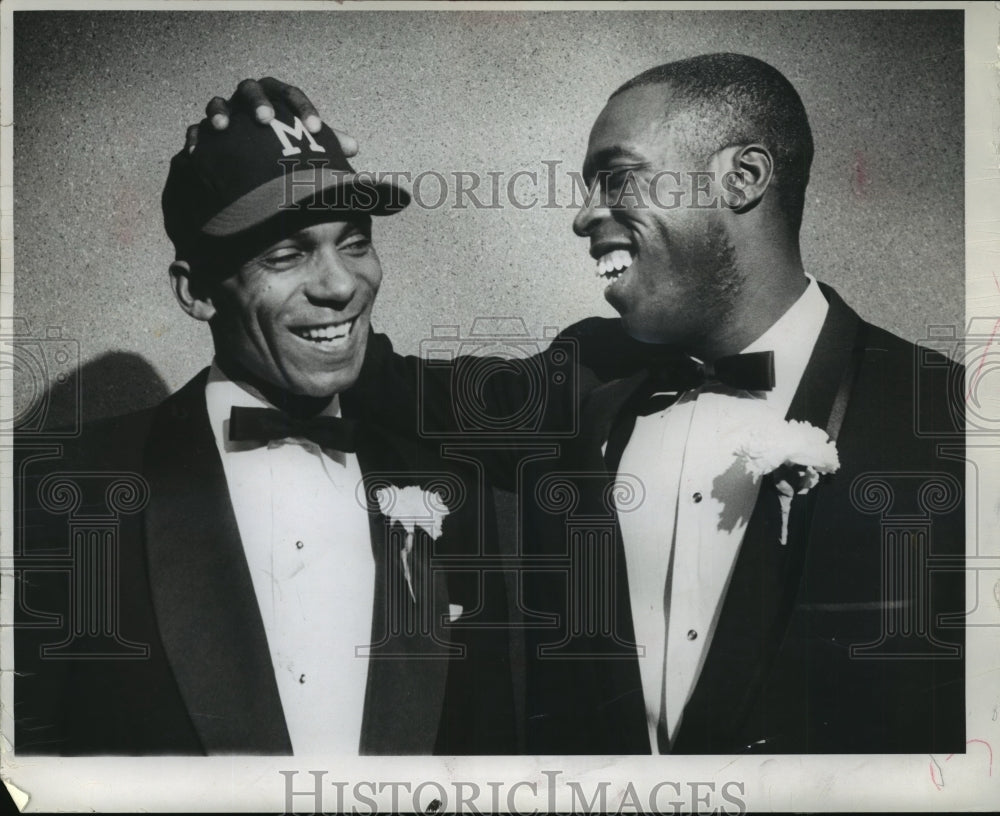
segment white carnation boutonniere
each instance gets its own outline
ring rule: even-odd
[[[793,496],[805,494],[818,484],[821,475],[836,473],[840,465],[836,447],[824,430],[804,421],[786,420],[774,411],[771,416],[764,416],[760,422],[753,423],[736,451],[737,458],[742,461],[747,473],[756,479],[771,473],[778,494],[783,518],[779,543],[786,545],[788,522]]]
[[[414,535],[417,527],[423,528],[432,540],[437,540],[442,533],[444,518],[449,514],[449,510],[440,494],[436,491],[428,491],[416,486],[398,487],[390,485],[376,489],[375,495],[381,513],[393,523],[401,523],[406,533],[405,544],[400,554],[403,571],[411,597],[415,601],[409,557],[414,545]]]

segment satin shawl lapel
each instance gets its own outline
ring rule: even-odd
[[[592,391],[583,407],[581,440],[569,468],[587,476],[579,485],[581,497],[577,513],[599,519],[611,514],[615,521],[613,562],[615,592],[612,642],[606,646],[612,658],[572,662],[576,675],[574,682],[585,682],[588,675],[591,685],[590,698],[600,702],[598,710],[604,719],[604,727],[615,753],[645,753],[649,751],[641,678],[634,646],[635,640],[626,557],[620,528],[614,508],[610,485],[617,477],[619,452],[608,462],[601,454],[601,446],[613,431],[627,440],[636,417],[631,411],[620,419],[629,426],[616,428],[616,423],[629,401],[648,377],[644,369],[629,377],[604,384]]]
[[[685,713],[673,751],[680,753],[717,750],[744,722],[759,693],[768,666],[781,643],[793,607],[810,538],[809,529],[815,502],[822,501],[823,483],[804,496],[797,496],[792,503],[787,545],[780,545],[781,512],[777,492],[770,478],[765,478],[747,528],[705,666]],[[820,284],[830,306],[811,358],[786,416],[826,428],[836,405],[842,417],[862,352],[862,321],[830,288]],[[766,745],[742,747],[766,750]]]
[[[611,476],[615,475],[620,460],[621,450],[615,454],[611,451],[609,438],[613,431],[627,441],[634,427],[635,421],[635,414],[631,412],[621,417],[622,427],[618,427],[620,416],[626,405],[646,379],[647,373],[643,370],[626,378],[612,381],[595,388],[589,395],[582,411],[581,432],[580,444],[577,448],[579,465],[596,461],[590,458],[594,451],[600,451],[603,444],[609,440],[609,452],[612,456],[608,462],[606,469]]]
[[[476,528],[445,521],[443,536],[435,543],[418,527],[409,561],[415,601],[411,596],[402,568],[401,552],[405,542],[405,532],[380,513],[374,493],[378,486],[390,483],[400,487],[419,479],[420,463],[412,444],[367,425],[362,425],[358,454],[365,481],[373,553],[376,569],[371,644],[365,649],[369,663],[361,743],[361,754],[433,754],[442,716],[449,660],[454,651],[441,631],[441,619],[449,611],[444,572],[430,570],[431,551],[443,551],[449,544],[447,536]]]
[[[263,625],[205,403],[206,370],[157,409],[145,453],[145,474],[149,482],[150,500],[145,516],[151,594],[165,651],[189,713],[206,753],[290,754],[291,749]]]

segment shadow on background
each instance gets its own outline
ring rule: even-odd
[[[45,425],[54,428],[68,428],[79,422],[86,423],[107,417],[116,416],[153,406],[170,394],[167,386],[154,367],[142,356],[133,352],[113,351],[102,355],[81,365],[61,382],[58,381],[49,388],[44,398],[47,402]]]

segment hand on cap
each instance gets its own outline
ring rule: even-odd
[[[228,127],[230,111],[234,105],[241,105],[253,110],[258,121],[266,125],[275,115],[270,99],[281,99],[296,113],[310,133],[317,133],[322,125],[322,121],[314,105],[302,90],[272,77],[264,77],[259,80],[245,79],[239,83],[235,92],[228,102],[220,97],[215,97],[206,105],[206,116],[214,129],[223,130]],[[358,153],[357,141],[347,133],[333,129],[346,157],[352,157]],[[187,130],[185,146],[188,152],[192,151],[197,143],[198,125],[192,125]]]

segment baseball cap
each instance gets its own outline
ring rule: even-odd
[[[180,258],[200,248],[244,237],[279,222],[283,229],[299,223],[299,218],[322,221],[328,214],[359,213],[386,215],[400,211],[411,201],[406,189],[370,173],[356,173],[347,160],[333,131],[325,123],[317,134],[308,133],[302,121],[281,100],[272,101],[276,116],[269,124],[261,124],[245,106],[232,106],[229,127],[219,132],[205,119],[199,124],[197,144],[190,153],[186,147],[173,157],[162,197],[165,228]]]

